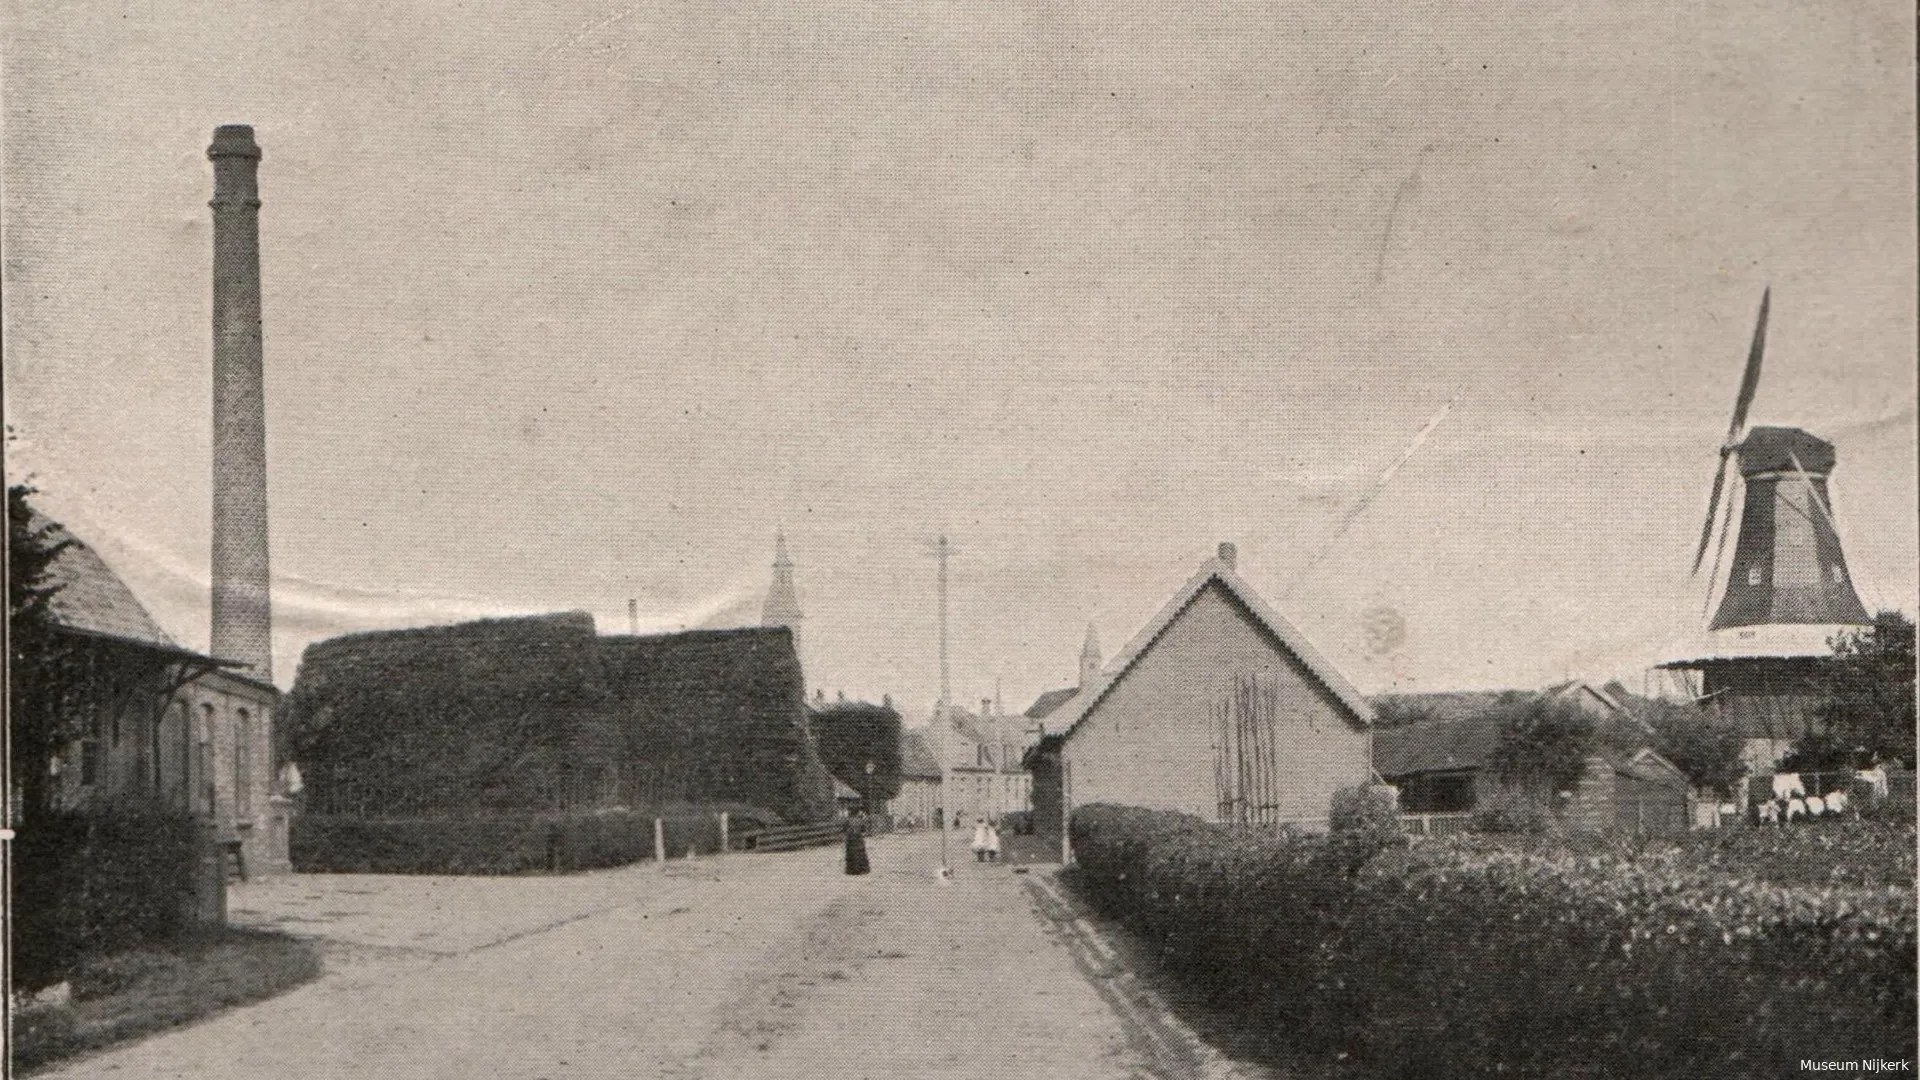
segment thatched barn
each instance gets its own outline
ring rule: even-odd
[[[831,813],[831,785],[807,739],[800,670],[788,631],[780,628],[695,632],[644,637],[600,637],[586,612],[350,635],[309,646],[288,703],[295,755],[305,776],[310,807],[320,812],[401,816],[493,810],[561,811],[685,802],[743,802],[800,821]]]

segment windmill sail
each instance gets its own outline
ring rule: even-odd
[[[1764,355],[1765,335],[1770,304],[1770,287],[1764,291],[1746,366],[1739,389],[1727,436],[1722,446],[1721,459],[1716,471],[1708,506],[1691,571],[1697,573],[1710,542],[1726,479],[1730,458],[1740,440],[1748,412],[1756,394]]]

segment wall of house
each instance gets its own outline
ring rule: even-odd
[[[1237,678],[1254,673],[1277,689],[1278,815],[1281,820],[1323,825],[1334,789],[1367,781],[1369,766],[1366,734],[1347,710],[1217,582],[1204,589],[1074,730],[1062,747],[1067,792],[1073,806],[1105,802],[1191,813],[1209,820],[1219,820],[1221,794],[1216,784],[1214,710]]]
[[[890,804],[896,827],[928,827],[934,822],[935,812],[940,805],[940,784],[939,780],[906,778],[902,781],[899,794]]]
[[[193,811],[212,815],[221,837],[240,840],[249,876],[289,871],[288,844],[291,804],[276,791],[273,732],[278,693],[271,688],[225,673],[214,673],[197,680],[177,694],[171,714],[184,704],[191,751],[166,751],[162,760],[188,763],[184,781],[177,773],[163,777],[163,790],[188,792]],[[182,730],[178,720],[161,725],[171,739],[178,738]]]

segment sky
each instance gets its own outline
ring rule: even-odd
[[[1915,40],[1912,7],[1878,0],[1428,4],[917,3],[783,4],[529,0],[322,5],[4,1],[4,329],[8,473],[107,558],[177,639],[205,648],[210,497],[210,133],[218,123],[252,123],[260,143],[276,681],[291,686],[301,648],[338,633],[505,614],[587,609],[605,632],[626,632],[629,597],[646,631],[755,621],[780,529],[796,563],[809,685],[927,712],[939,692],[933,539],[951,536],[954,697],[1023,707],[1042,690],[1071,684],[1089,623],[1111,656],[1224,539],[1238,544],[1240,571],[1364,692],[1531,686],[1575,676],[1632,680],[1702,621],[1705,586],[1687,571],[1763,287],[1774,289],[1765,369],[1751,422],[1804,426],[1839,446],[1832,493],[1851,567],[1870,607],[1917,608]],[[1406,628],[1392,649],[1367,634],[1387,610]],[[1375,484],[1437,414],[1441,420],[1384,485]]]

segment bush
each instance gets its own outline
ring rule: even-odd
[[[1537,798],[1520,791],[1503,790],[1495,792],[1476,807],[1470,820],[1472,831],[1483,833],[1557,836],[1564,832],[1563,824],[1557,815]]]
[[[203,855],[200,828],[189,815],[125,804],[89,812],[42,813],[13,840],[11,960],[15,989],[31,991],[63,981],[88,957],[172,941],[193,925],[195,878]]]
[[[1212,826],[1178,815],[1096,806],[1076,812],[1071,826],[1088,898],[1157,945],[1168,969],[1255,1030],[1289,1033],[1289,1052],[1320,1064],[1339,1055],[1366,1075],[1747,1076],[1789,1071],[1800,1059],[1914,1055],[1915,921],[1911,888],[1783,887],[1692,864],[1680,846],[1637,854],[1620,840],[1572,845],[1471,835],[1356,850],[1352,833],[1313,838]]]
[[[291,859],[296,870],[307,872],[479,875],[505,875],[609,868],[651,859],[654,853],[653,815],[624,810],[580,815],[536,814],[474,818],[386,819],[308,815],[294,820],[290,836]],[[665,847],[670,858],[683,857],[690,848],[703,855],[719,852],[719,824],[717,811],[682,811],[663,818]]]
[[[1334,832],[1381,830],[1399,830],[1398,790],[1388,785],[1357,785],[1336,790],[1332,796],[1330,814],[1330,829]]]

